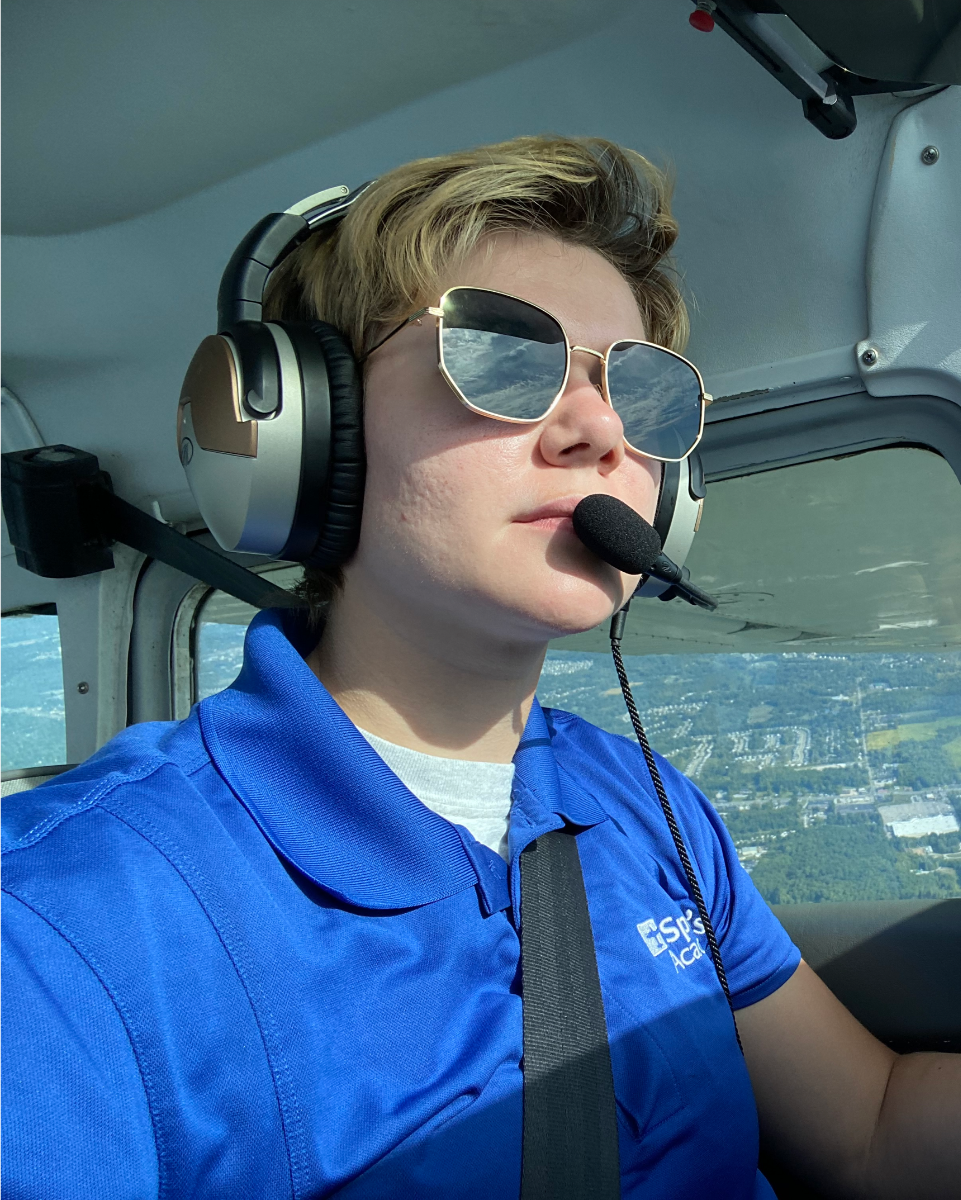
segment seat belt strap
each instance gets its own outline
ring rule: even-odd
[[[521,1200],[613,1200],[620,1195],[617,1124],[610,1051],[589,912],[575,834],[565,829],[548,832],[529,845],[520,856],[521,890],[521,950],[523,995],[524,1089]]]

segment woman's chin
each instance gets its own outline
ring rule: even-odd
[[[542,628],[550,639],[582,633],[595,627],[609,619],[618,604],[618,597],[608,593],[608,589],[579,580],[576,586],[567,586],[538,597],[538,602],[523,605],[528,615]]]
[[[572,615],[565,619],[557,619],[550,624],[550,639],[561,638],[586,632],[609,620],[612,614],[610,608],[596,614],[591,617],[582,616],[578,617]]]

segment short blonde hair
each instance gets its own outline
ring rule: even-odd
[[[688,333],[687,312],[668,256],[679,232],[670,211],[670,179],[641,155],[602,139],[528,136],[501,143],[407,163],[383,175],[357,201],[334,231],[319,231],[286,259],[271,276],[265,303],[265,319],[322,319],[342,330],[358,355],[369,349],[385,324],[400,321],[422,305],[437,303],[441,278],[488,234],[506,231],[538,232],[597,251],[620,272],[632,289],[650,340],[675,350],[683,349]]]
[[[689,320],[669,256],[679,231],[670,211],[670,178],[639,154],[603,139],[528,136],[501,143],[407,163],[381,176],[355,203],[337,227],[316,232],[272,273],[265,296],[265,320],[324,320],[339,329],[350,341],[358,357],[368,350],[391,323],[397,324],[420,307],[438,302],[442,278],[487,235],[499,232],[536,232],[597,251],[621,273],[633,291],[649,340],[677,351],[685,347]],[[340,568],[308,568],[299,590],[317,619],[344,579]]]

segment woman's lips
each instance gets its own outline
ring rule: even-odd
[[[528,527],[552,531],[563,528],[573,531],[573,525],[570,517],[557,515],[558,516],[546,516],[535,519],[525,519],[518,523],[523,523]]]
[[[560,498],[542,505],[516,518],[514,522],[546,529],[573,528],[571,518],[574,510],[583,497],[578,496]]]

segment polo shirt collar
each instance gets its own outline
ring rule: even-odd
[[[479,883],[475,856],[468,853],[456,828],[415,798],[368,743],[303,660],[317,639],[298,610],[268,610],[257,615],[247,630],[242,671],[230,688],[201,702],[197,712],[206,747],[218,772],[250,813],[274,848],[308,878],[348,903],[367,909],[408,908],[434,902]],[[594,800],[565,785],[555,759],[547,717],[535,699],[517,752],[514,802],[522,844],[567,820],[576,825],[594,825],[606,816]],[[515,844],[515,818],[511,817],[511,857],[523,847]]]
[[[515,771],[510,837],[510,852],[512,860],[534,839],[567,823],[580,828],[590,827],[606,819],[607,815],[595,799],[576,787],[559,765],[553,743],[553,730],[544,711],[535,696],[521,739],[514,757]]]

